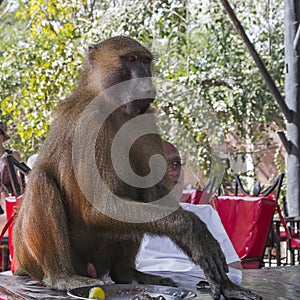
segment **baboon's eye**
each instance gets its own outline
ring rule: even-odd
[[[129,60],[127,61],[134,62],[138,60],[138,56],[136,55],[130,55],[126,58]]]
[[[149,57],[144,57],[143,59],[143,63],[147,64],[151,62],[151,58]]]

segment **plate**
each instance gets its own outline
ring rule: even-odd
[[[163,296],[167,300],[189,299],[195,297],[196,293],[186,289],[173,287],[153,285],[146,285],[124,284],[110,284],[106,285],[99,285],[87,286],[71,289],[66,293],[75,299],[89,299],[88,297],[90,289],[96,286],[101,287],[105,293],[105,300],[129,300],[133,298],[136,294],[146,293],[152,297]]]

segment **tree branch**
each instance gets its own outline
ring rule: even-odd
[[[241,24],[237,18],[233,10],[227,0],[221,0],[222,3],[227,13],[231,19],[234,26],[236,30],[241,37],[249,51],[256,64],[260,71],[273,96],[278,104],[285,117],[289,123],[292,122],[292,111],[288,107],[270,75],[260,57],[256,51],[253,45],[246,34]]]
[[[281,141],[284,147],[288,154],[289,153],[291,152],[291,142],[287,140],[285,133],[282,131],[278,131],[277,134]]]

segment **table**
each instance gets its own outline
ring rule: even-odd
[[[286,266],[284,267],[275,267],[260,269],[251,269],[243,270],[243,287],[249,288],[262,296],[264,300],[288,300],[298,300],[300,296],[300,266]],[[0,275],[0,299],[15,300],[29,300],[33,299],[54,300],[70,300],[74,299],[69,296],[64,292],[49,289],[40,285],[28,277],[24,277],[4,275]],[[189,275],[177,274],[172,277],[177,279],[180,285],[193,290],[196,291],[195,287],[189,285]],[[208,289],[201,291],[197,290],[197,296],[195,299],[212,299],[212,298]]]
[[[242,286],[248,288],[262,296],[264,300],[296,300],[300,299],[300,266],[299,265],[295,266],[273,267],[268,268],[258,269],[257,270],[253,269],[243,270],[243,277],[244,275]]]

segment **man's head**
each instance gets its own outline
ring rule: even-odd
[[[165,155],[167,160],[169,173],[172,185],[174,185],[174,186],[178,183],[182,183],[183,177],[184,176],[180,176],[182,169],[182,161],[179,153],[175,146],[171,143],[167,141],[164,141],[163,143]]]

